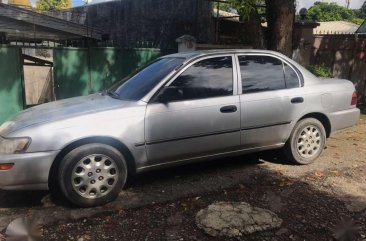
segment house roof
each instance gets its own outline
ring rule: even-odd
[[[27,9],[17,7],[6,4],[0,3],[0,31],[6,34],[9,39],[20,39],[24,40],[28,39],[35,40],[54,40],[77,39],[88,37],[94,39],[102,40],[102,32],[98,30],[82,25],[50,16]]]
[[[238,14],[236,14],[221,10],[218,11],[218,15],[217,13],[217,9],[215,7],[213,10],[213,17],[216,18],[220,18],[225,19],[229,21],[238,22],[240,22],[239,16],[240,17]]]
[[[331,21],[327,22],[319,22],[320,25],[316,28],[313,31],[314,34],[354,34],[357,30],[359,27],[359,25],[352,23],[344,21]]]
[[[21,7],[32,8],[30,0],[8,0],[8,2],[7,3],[11,5],[19,6]]]

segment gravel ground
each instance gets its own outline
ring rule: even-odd
[[[153,172],[138,176],[130,182],[129,186],[116,201],[103,207],[91,209],[77,209],[59,201],[53,202],[45,192],[0,192],[0,229],[4,229],[12,219],[27,215],[38,217],[41,221],[44,240],[201,240],[232,240],[230,239],[209,237],[195,226],[195,216],[198,211],[217,201],[230,201],[246,202],[252,205],[274,211],[284,222],[279,229],[242,236],[239,240],[331,240],[342,231],[349,231],[351,240],[366,240],[366,152],[366,116],[363,116],[358,126],[333,135],[328,141],[327,148],[319,159],[314,164],[307,166],[295,166],[284,163],[282,155],[277,151],[266,152],[255,155],[237,157]]]

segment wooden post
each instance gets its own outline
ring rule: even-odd
[[[218,43],[219,41],[219,23],[220,17],[219,15],[220,1],[217,1],[217,7],[216,11],[217,9],[216,16],[216,26],[215,31],[216,29],[215,34],[215,42]]]
[[[6,38],[6,34],[4,32],[0,32],[0,44],[6,44],[7,43]]]

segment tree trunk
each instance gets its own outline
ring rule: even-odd
[[[265,49],[265,46],[264,35],[259,16],[256,10],[253,10],[250,16],[249,20],[244,20],[245,28],[247,32],[247,36],[249,36],[248,41],[251,46],[256,49]]]
[[[268,29],[268,48],[282,53],[288,56],[288,57],[292,57],[292,45],[293,31],[295,11],[295,4],[294,0],[266,0],[266,6]]]

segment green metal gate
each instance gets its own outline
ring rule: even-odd
[[[70,97],[79,96],[88,94],[89,71],[88,64],[88,53],[86,49],[67,48],[69,49],[54,49],[53,53],[54,69],[54,73],[55,93],[57,99],[62,99]]]
[[[23,109],[24,103],[23,73],[22,69],[21,54],[21,49],[14,47],[0,47],[0,124],[4,122],[7,119]]]
[[[81,48],[59,48],[54,50],[54,78],[56,90],[55,90],[57,99],[62,99],[77,96],[85,95],[98,92],[109,87],[113,83],[120,80],[136,69],[143,66],[148,62],[160,56],[162,52],[158,49],[131,49],[129,50],[117,48],[93,48],[89,49]]]

